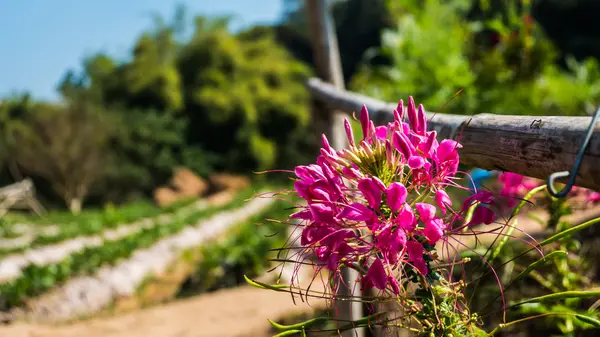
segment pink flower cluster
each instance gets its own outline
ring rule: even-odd
[[[509,207],[514,207],[518,203],[518,199],[523,197],[532,189],[536,187],[541,185],[541,181],[537,179],[523,176],[515,173],[509,172],[504,172],[499,174],[498,179],[502,186],[501,189],[500,194],[507,199]]]
[[[542,185],[543,181],[533,178],[524,176],[510,172],[503,172],[498,177],[498,181],[502,184],[500,194],[507,199],[509,207],[513,207],[518,203],[519,199],[524,197],[527,192],[534,188]],[[571,197],[580,197],[586,204],[595,204],[600,202],[600,193],[587,189],[575,186],[574,185],[568,195]]]
[[[371,121],[366,106],[362,109],[360,119],[363,137],[359,142],[355,141],[350,122],[345,119],[345,128],[349,144],[347,149],[335,150],[329,144],[327,138],[323,135],[321,152],[315,164],[295,167],[295,192],[308,203],[291,217],[302,221],[301,246],[319,260],[321,266],[335,272],[345,265],[361,271],[362,276],[360,280],[363,289],[375,288],[400,293],[398,275],[432,275],[431,261],[435,259],[434,246],[450,232],[471,224],[492,222],[495,218],[494,213],[484,205],[493,203],[491,193],[478,193],[465,201],[460,211],[454,211],[446,188],[452,185],[458,168],[460,143],[447,139],[438,142],[435,131],[428,131],[425,111],[422,105],[416,106],[411,96],[406,109],[402,100],[394,112],[394,121],[378,127]],[[464,220],[461,215],[475,202],[482,204],[475,210],[471,222],[455,229],[454,222]],[[403,120],[406,113],[409,123]]]

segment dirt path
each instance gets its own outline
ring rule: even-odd
[[[268,332],[269,326],[267,319],[275,319],[291,313],[311,312],[313,309],[324,305],[324,301],[316,299],[310,301],[310,305],[298,301],[294,304],[289,294],[245,286],[238,288],[224,290],[133,312],[114,317],[100,318],[77,322],[69,325],[49,326],[21,323],[0,327],[0,336],[21,337],[184,337],[192,336],[211,337],[232,337],[271,336]]]

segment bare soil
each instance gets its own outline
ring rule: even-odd
[[[295,305],[288,293],[259,289],[247,286],[223,290],[132,312],[110,317],[95,318],[66,325],[58,325],[54,326],[28,323],[15,323],[0,328],[0,336],[21,337],[166,337],[186,337],[190,336],[207,337],[254,337],[270,336],[268,319],[277,319],[290,314],[309,313],[324,306],[324,300],[314,299],[307,304],[297,300]]]

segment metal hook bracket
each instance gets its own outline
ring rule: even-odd
[[[591,139],[596,121],[600,114],[600,107],[595,111],[586,133],[584,140],[576,157],[575,162],[570,172],[566,171],[556,172],[548,176],[547,183],[548,192],[554,197],[559,198],[565,197],[571,190],[574,184],[586,149]],[[554,184],[557,179],[569,177],[565,187],[558,192]]]

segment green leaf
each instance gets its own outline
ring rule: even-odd
[[[543,241],[539,244],[540,248],[549,244],[557,241],[568,236],[570,236],[600,222],[600,216],[599,218],[593,219],[582,224],[573,227],[558,233]]]
[[[270,285],[260,282],[253,280],[252,280],[245,275],[244,274],[244,278],[247,283],[252,286],[257,288],[264,289],[268,289],[278,291],[286,291],[282,289],[290,288],[289,287],[289,285]]]
[[[553,257],[559,255],[567,255],[567,252],[563,251],[553,251],[540,259],[532,263],[516,277],[516,278],[511,281],[511,284],[527,276],[529,273],[542,264],[548,261]]]
[[[291,336],[298,333],[303,333],[303,330],[288,330],[273,336],[274,337],[278,337]]]
[[[579,298],[600,297],[600,290],[586,290],[584,291],[568,291],[555,293],[541,296],[528,299],[520,302],[511,306],[511,307],[515,307],[527,303],[539,302],[551,300],[558,300],[572,298]]]
[[[485,331],[477,327],[473,327],[473,331],[474,331],[476,337],[487,337],[488,335],[489,334]]]
[[[574,316],[579,320],[582,322],[592,325],[597,328],[600,328],[600,320],[599,320],[596,318],[581,314],[575,314]]]
[[[318,317],[310,319],[306,321],[298,323],[291,325],[283,325],[275,322],[269,319],[269,322],[274,328],[282,331],[295,330],[309,327],[315,324],[329,321],[332,318],[321,316],[323,317]]]

